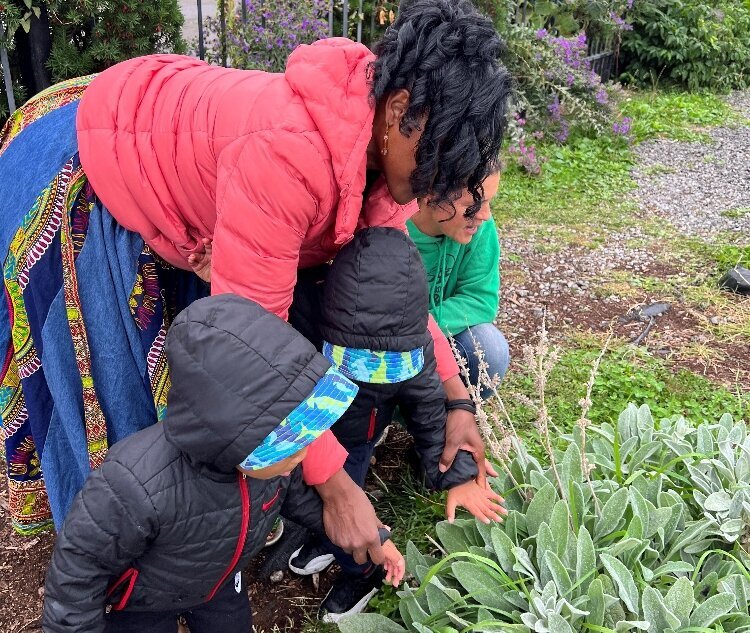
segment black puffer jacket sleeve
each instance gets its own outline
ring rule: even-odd
[[[439,461],[444,448],[447,413],[445,409],[445,393],[436,370],[436,362],[431,339],[424,347],[424,368],[418,375],[404,383],[398,397],[399,407],[403,410],[409,433],[413,436],[415,446],[426,472],[429,484],[438,489],[447,489],[475,478],[477,474],[477,467],[470,453],[460,449],[451,468],[445,473],[439,472]]]
[[[320,535],[324,535],[323,512],[323,506],[321,498],[315,490],[304,483],[301,466],[297,466],[291,474],[288,488],[280,512],[282,516],[291,520]]]
[[[101,467],[90,475],[84,487],[77,495],[57,539],[53,556],[46,578],[42,625],[44,633],[99,633],[105,631],[105,610],[108,586],[131,566],[132,562],[143,554],[158,530],[154,508],[145,490],[128,468],[113,460],[105,460]]]

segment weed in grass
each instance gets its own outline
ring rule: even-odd
[[[729,219],[741,219],[749,215],[750,215],[750,207],[745,207],[741,208],[736,208],[728,210],[722,211],[721,215]]]
[[[649,166],[643,169],[642,172],[645,176],[654,177],[662,175],[671,174],[676,173],[677,169],[661,164],[657,164]]]

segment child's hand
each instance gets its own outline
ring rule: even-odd
[[[398,586],[401,582],[405,573],[405,562],[404,558],[392,541],[388,540],[383,544],[382,548],[385,558],[383,565],[386,572],[385,582],[394,586]]]
[[[450,523],[454,522],[456,509],[459,506],[463,507],[479,520],[487,524],[492,521],[501,522],[503,516],[507,514],[507,510],[501,505],[505,500],[490,488],[483,488],[472,480],[449,489],[447,494],[446,511],[447,518]]]
[[[192,271],[204,281],[210,284],[211,274],[212,246],[212,241],[207,238],[202,238],[202,242],[204,250],[202,253],[193,253],[188,258],[188,263]]]

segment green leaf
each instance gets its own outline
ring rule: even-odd
[[[586,593],[590,585],[594,580],[596,569],[596,555],[594,545],[588,530],[583,525],[578,532],[576,558],[576,577],[580,585],[579,593]]]
[[[545,562],[545,557],[548,552],[555,552],[555,540],[549,527],[546,523],[542,523],[537,533],[536,546],[536,555],[537,567],[540,573],[540,580],[542,585],[546,585],[548,581],[552,580],[551,573]]]
[[[569,574],[565,566],[559,558],[554,552],[548,551],[545,556],[545,561],[551,573],[556,586],[561,597],[569,598],[572,584]]]
[[[694,569],[693,565],[689,563],[676,561],[671,561],[660,566],[656,569],[653,572],[654,577],[667,576],[673,576],[679,573],[692,573]]]
[[[679,577],[669,590],[664,598],[664,602],[668,610],[678,618],[681,626],[687,626],[690,619],[690,614],[693,608],[694,602],[693,584],[690,580],[684,577]]]
[[[732,611],[736,604],[735,596],[729,593],[723,592],[710,597],[704,602],[696,607],[690,618],[690,627],[707,627],[726,615]]]
[[[476,562],[462,561],[456,561],[450,566],[456,579],[471,595],[473,600],[484,606],[491,608],[505,609],[510,605],[502,598],[502,594],[498,589],[498,580],[497,575],[492,573],[483,565]]]
[[[546,485],[536,492],[525,513],[527,530],[529,536],[536,536],[540,525],[551,515],[555,503],[557,499],[557,494],[555,488],[551,483],[547,483]]]
[[[729,510],[731,505],[732,499],[730,495],[726,491],[722,490],[709,495],[704,502],[704,506],[707,511],[714,512],[725,512]]]
[[[565,453],[561,466],[561,477],[564,490],[569,490],[572,483],[583,483],[583,476],[581,464],[581,453],[577,444],[572,442],[569,445]]]
[[[515,562],[515,557],[513,553],[514,544],[511,540],[505,533],[501,527],[493,525],[491,531],[491,536],[492,546],[499,565],[505,572],[510,574],[513,570],[513,566]]]
[[[453,607],[455,602],[440,588],[435,583],[431,582],[437,578],[433,577],[427,585],[425,585],[425,593],[430,613],[434,614],[441,613]]]
[[[643,610],[644,616],[652,625],[654,631],[666,631],[670,629],[675,630],[680,627],[680,620],[672,613],[668,609],[661,595],[657,590],[650,586],[645,586],[643,594]]]
[[[582,486],[578,483],[574,482],[570,489],[570,502],[571,506],[570,508],[573,519],[574,531],[583,524],[586,511],[586,504]]]
[[[649,530],[644,534],[645,538],[650,538],[657,533],[660,529],[664,529],[670,521],[673,512],[671,507],[663,508],[656,508],[650,505],[649,508]]]
[[[621,540],[614,544],[607,550],[610,555],[619,558],[623,554],[641,546],[645,542],[641,539],[629,537]]]
[[[634,516],[640,518],[643,528],[643,532],[642,536],[648,534],[649,522],[649,510],[648,503],[642,494],[635,487],[630,487],[629,490],[631,507],[632,507]]]
[[[627,532],[628,536],[637,539],[642,539],[644,535],[643,523],[639,515],[635,515],[632,519],[628,527]]]
[[[468,551],[470,545],[474,544],[466,527],[456,523],[451,524],[446,521],[441,521],[436,526],[436,533],[441,543],[449,553],[465,551]]]
[[[637,616],[640,612],[639,605],[639,593],[633,577],[631,573],[624,564],[617,559],[606,554],[600,554],[600,559],[617,587],[619,596],[628,609]]]
[[[559,614],[553,612],[548,615],[548,621],[549,633],[574,633],[573,630],[567,621]]]
[[[408,541],[406,547],[406,569],[410,575],[416,576],[416,569],[417,565],[428,566],[427,560],[425,558],[417,548],[412,541]]]
[[[402,627],[383,615],[372,613],[363,613],[349,616],[343,618],[337,623],[339,630],[343,633],[371,633],[374,631],[381,633],[407,633],[407,630]]]
[[[615,629],[616,633],[625,633],[634,629],[644,630],[648,630],[650,627],[650,623],[645,621],[632,621],[624,620],[616,623]]]
[[[550,521],[550,529],[554,540],[553,543],[554,549],[560,557],[563,557],[567,548],[570,531],[569,515],[567,506],[565,502],[561,500],[555,504]]]
[[[597,541],[601,538],[608,535],[617,529],[625,514],[627,506],[628,493],[627,488],[622,487],[612,494],[603,507],[599,519],[595,522],[594,531],[594,540]]]
[[[512,568],[520,573],[526,574],[538,581],[539,580],[537,572],[526,550],[520,547],[513,547],[513,553],[517,561]]]
[[[598,577],[591,582],[588,589],[589,602],[588,606],[590,613],[587,619],[588,622],[596,626],[602,626],[604,622],[604,617],[606,606],[602,582]]]

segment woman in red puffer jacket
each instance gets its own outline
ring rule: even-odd
[[[190,261],[212,239],[212,294],[232,292],[254,300],[286,319],[299,269],[329,261],[359,227],[403,225],[416,208],[415,197],[429,194],[436,203],[452,201],[466,188],[481,201],[483,179],[495,169],[504,129],[510,78],[498,60],[502,44],[492,24],[464,0],[405,0],[395,21],[372,53],[362,45],[334,38],[295,50],[283,74],[220,68],[184,56],[160,55],[128,60],[96,76],[55,86],[15,112],[0,141],[0,236],[9,252],[4,276],[10,300],[0,319],[0,343],[9,351],[3,377],[5,426],[13,520],[20,531],[36,529],[49,517],[46,494],[59,523],[89,468],[99,465],[109,444],[132,432],[135,404],[152,397],[153,422],[163,415],[169,383],[163,356],[163,338],[176,311],[190,300]],[[377,520],[365,496],[340,469],[332,473],[330,456],[342,450],[328,434],[312,447],[304,465],[305,479],[317,487],[325,503],[326,527],[332,540],[364,561],[367,551],[379,563]],[[468,444],[483,470],[483,446],[471,414],[457,409],[449,417],[443,466],[448,467],[459,448]],[[432,321],[440,375],[449,398],[468,398],[446,340]],[[59,246],[48,247],[49,237],[58,235]],[[63,368],[58,376],[47,363]]]

